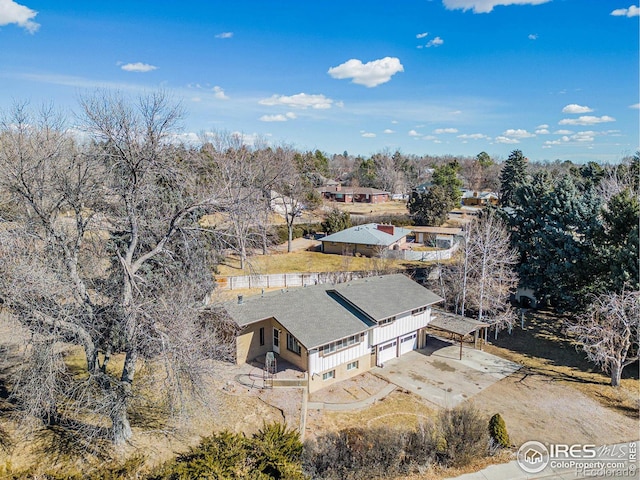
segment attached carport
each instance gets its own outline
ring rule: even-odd
[[[459,358],[462,360],[462,356],[463,340],[467,335],[474,334],[474,348],[477,348],[478,337],[482,343],[483,333],[486,340],[486,332],[490,324],[487,323],[439,310],[433,309],[431,321],[427,328],[451,334],[457,340],[459,340],[460,348]]]

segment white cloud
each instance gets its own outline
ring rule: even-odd
[[[441,39],[441,37],[437,36],[439,37],[436,37],[430,41],[425,45],[428,48],[433,47],[437,47],[443,44],[444,42],[445,41]]]
[[[197,103],[202,101],[202,98],[200,97],[193,97],[192,96],[191,101],[196,102],[197,102]]]
[[[587,106],[583,106],[576,104],[570,104],[565,106],[562,110],[563,113],[576,114],[586,113],[593,112],[593,109]]]
[[[30,33],[35,33],[41,25],[33,21],[38,12],[31,9],[12,0],[0,0],[0,26],[15,24],[25,29]]]
[[[265,115],[261,116],[258,120],[265,122],[284,122],[298,118],[296,114],[292,112],[289,112],[285,114]]]
[[[626,8],[617,9],[612,11],[610,15],[615,16],[625,16],[630,18],[636,16],[640,16],[640,8],[638,8],[638,6],[631,5],[628,9]]]
[[[425,33],[420,33],[416,35],[417,40],[418,39],[421,39],[426,37],[430,34],[427,32],[423,32]]]
[[[364,134],[363,132],[361,136],[365,138],[375,138],[376,136],[376,134],[371,132],[365,132]]]
[[[634,109],[640,109],[640,103],[635,103],[637,104],[630,105],[629,108]]]
[[[129,63],[121,65],[121,69],[125,71],[132,72],[147,72],[155,70],[159,67],[141,62],[137,62],[135,63]]]
[[[391,134],[395,133],[395,131],[391,129],[386,129],[382,132],[386,134]]]
[[[504,136],[499,136],[495,138],[495,142],[497,143],[506,144],[516,144],[520,143],[518,139]]]
[[[259,118],[260,121],[267,122],[286,122],[287,120],[286,116],[281,114],[276,114],[278,115],[264,115]]]
[[[539,128],[535,130],[535,134],[538,135],[543,135],[550,134],[550,131],[546,128]]]
[[[557,135],[569,135],[573,133],[573,131],[564,129],[562,129],[554,132],[553,133]]]
[[[432,132],[435,134],[447,134],[458,133],[458,129],[454,128],[438,128],[440,129],[436,129]]]
[[[509,129],[504,132],[503,131],[503,136],[506,137],[517,139],[519,139],[535,137],[535,134],[531,133],[524,129]]]
[[[229,98],[225,93],[223,89],[222,88],[218,86],[214,86],[213,89],[215,98],[221,99],[225,100]]]
[[[443,0],[443,3],[447,9],[451,10],[458,9],[465,11],[472,9],[474,13],[488,13],[492,11],[495,6],[524,5],[537,5],[552,1],[550,0]]]
[[[414,137],[419,137],[423,135],[419,133],[415,130],[410,130],[408,133],[408,135]]]
[[[233,37],[233,32],[223,32],[214,36],[216,37],[214,38],[224,39],[228,39]]]
[[[538,34],[529,34],[528,37],[528,39],[533,40],[537,40],[538,38]]]
[[[351,59],[344,63],[335,67],[331,67],[327,73],[334,78],[339,79],[344,79],[351,78],[353,83],[363,85],[367,87],[374,87],[389,81],[394,74],[405,71],[398,58],[394,57],[386,57],[384,58],[368,62],[364,65],[359,59]]]
[[[578,142],[593,142],[595,139],[595,135],[597,135],[597,133],[592,131],[585,131],[583,132],[579,132],[572,136],[572,139]]]
[[[456,137],[465,140],[473,140],[486,139],[490,139],[490,137],[484,134],[478,133],[476,133],[472,134],[461,134]]]
[[[297,108],[304,109],[308,108],[319,109],[329,109],[334,102],[332,99],[328,98],[321,94],[312,94],[300,93],[291,96],[277,95],[259,101],[259,104],[270,106],[284,105],[293,108]]]
[[[593,116],[581,116],[576,119],[563,119],[558,122],[559,125],[592,125],[601,123],[614,122],[615,118],[608,116],[603,116],[599,117]]]
[[[535,127],[538,129],[548,129],[549,127],[549,125],[547,124],[542,124]]]

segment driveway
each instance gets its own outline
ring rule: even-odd
[[[520,365],[482,351],[467,347],[463,349],[462,361],[459,359],[460,345],[430,335],[425,349],[412,351],[400,357],[386,362],[383,368],[379,367],[374,368],[373,372],[399,387],[410,391],[442,407],[453,407],[466,400],[503,378],[518,370]]]

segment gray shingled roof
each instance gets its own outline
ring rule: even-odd
[[[285,328],[303,345],[308,349],[315,348],[333,341],[366,331],[373,325],[368,319],[354,308],[344,305],[336,295],[331,292],[333,285],[315,285],[282,292],[274,292],[266,294],[262,297],[251,297],[244,300],[242,304],[231,302],[225,304],[225,308],[229,314],[239,326],[243,326],[273,317]]]
[[[395,274],[361,279],[338,285],[335,288],[336,292],[376,321],[442,301],[443,299],[429,290],[402,274]]]
[[[246,298],[241,305],[236,302],[228,302],[224,306],[231,317],[240,327],[271,318],[274,318],[308,349],[315,348],[333,341],[363,332],[375,325],[370,319],[379,320],[390,316],[441,301],[441,298],[403,275],[399,274],[357,280],[337,285],[317,285],[279,292],[274,292],[259,296]]]
[[[394,227],[394,234],[392,235],[377,229],[377,223],[368,224],[352,227],[327,236],[321,239],[322,242],[348,243],[355,244],[375,245],[388,246],[413,232],[410,230],[400,227]]]

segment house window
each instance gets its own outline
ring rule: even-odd
[[[323,356],[347,348],[360,342],[363,335],[359,334],[360,335],[354,335],[320,347],[320,351]]]
[[[412,310],[412,315],[417,315],[425,311],[427,307],[426,306],[416,309]]]
[[[322,377],[324,381],[335,378],[335,370],[330,370],[332,371],[325,372]]]
[[[359,365],[359,361],[354,361],[347,364],[347,371],[355,369],[358,369]]]
[[[302,354],[301,353],[301,348],[299,343],[295,338],[295,337],[288,333],[287,334],[287,349],[298,355]]]
[[[389,324],[395,321],[396,320],[396,316],[391,316],[393,317],[386,318],[378,322],[379,325],[384,325]]]
[[[264,346],[265,344],[265,331],[264,327],[261,327],[259,330],[259,342],[260,346]]]

